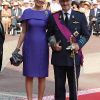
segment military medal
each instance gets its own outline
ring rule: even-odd
[[[76,31],[72,34],[76,37],[80,34],[78,33],[80,32]]]
[[[73,14],[72,17],[73,20],[75,18]]]
[[[80,23],[77,21],[72,22],[75,24],[76,24]]]

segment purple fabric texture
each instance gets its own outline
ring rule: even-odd
[[[25,34],[25,37],[23,45],[23,74],[24,76],[33,77],[46,77],[48,76],[48,72],[49,56],[49,50],[47,41],[46,32],[46,27],[48,19],[49,14],[50,12],[46,10],[40,11],[30,9],[26,9],[23,14],[21,18],[22,23],[24,20],[27,24],[27,30]]]

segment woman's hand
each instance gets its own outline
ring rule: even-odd
[[[61,41],[60,41],[56,43],[55,43],[53,47],[53,50],[56,51],[61,51],[62,50],[62,46],[60,46]]]

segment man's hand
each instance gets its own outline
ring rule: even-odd
[[[54,51],[61,51],[62,50],[62,46],[60,46],[61,41],[60,41],[56,43],[55,43],[53,47],[52,47]]]
[[[75,50],[76,54],[79,50],[80,49],[78,44],[76,43],[72,43],[73,49],[74,50]]]

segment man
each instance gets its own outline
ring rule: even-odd
[[[82,63],[82,55],[80,50],[85,44],[88,40],[90,36],[90,34],[88,30],[88,27],[86,18],[84,14],[80,12],[72,10],[71,7],[72,0],[59,0],[59,2],[62,8],[62,11],[59,11],[53,14],[54,20],[53,22],[52,20],[51,23],[51,27],[48,31],[49,34],[53,34],[55,35],[51,37],[49,41],[53,50],[52,55],[51,63],[52,63],[54,67],[55,83],[55,100],[66,100],[66,91],[65,86],[66,80],[66,76],[67,74],[69,89],[69,100],[77,100],[77,88],[78,84],[76,86],[75,83],[78,83],[78,80],[80,73],[80,67]],[[76,53],[75,56],[76,78],[77,78],[75,81],[74,65],[74,61],[72,53],[72,51],[67,49],[71,49],[69,48],[68,47],[72,44],[74,48],[73,48]],[[54,21],[55,21],[55,25],[54,22]],[[50,25],[49,26],[50,28]],[[76,43],[73,43],[74,42]]]
[[[18,23],[20,23],[20,18],[22,14],[22,11],[20,7],[19,9],[19,5],[18,2],[14,2],[14,8],[12,10],[12,21],[10,29],[11,31],[12,28],[15,29],[18,27]],[[16,33],[12,34],[15,35],[15,34]]]
[[[97,2],[93,2],[93,6],[94,8],[90,10],[89,21],[90,19],[90,24],[91,30],[93,27],[93,32],[94,30],[93,34],[96,35],[100,35],[100,8],[98,8],[98,3]]]

